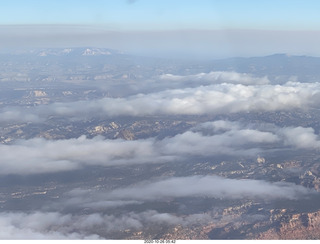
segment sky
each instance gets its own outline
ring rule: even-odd
[[[170,54],[177,56],[190,55],[188,56],[213,57],[264,55],[279,52],[288,52],[292,54],[320,55],[316,47],[320,36],[320,18],[318,14],[320,7],[320,2],[315,0],[284,0],[280,1],[270,0],[253,1],[247,0],[238,1],[232,0],[221,1],[215,0],[173,0],[58,0],[52,1],[30,0],[14,0],[6,1],[2,0],[0,12],[0,43],[2,48],[15,47],[95,46],[108,47],[138,54],[161,56]]]
[[[132,31],[141,30],[160,30],[183,29],[249,29],[288,30],[318,30],[320,26],[320,19],[318,13],[320,5],[319,1],[313,0],[284,0],[280,1],[268,0],[255,1],[245,0],[240,1],[230,0],[225,1],[209,0],[203,0],[199,1],[193,0],[94,0],[58,0],[52,1],[30,0],[12,0],[1,2],[0,21],[1,25],[24,24],[68,24],[91,25],[102,25],[113,30],[128,30]]]

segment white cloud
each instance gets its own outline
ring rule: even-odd
[[[47,140],[39,138],[27,140],[19,140],[9,145],[0,144],[0,174],[26,174],[55,172],[73,170],[89,166],[105,166],[139,164],[154,163],[173,162],[179,160],[185,160],[190,156],[210,156],[225,155],[255,157],[264,152],[268,152],[271,146],[280,150],[286,147],[314,150],[320,148],[320,141],[319,136],[315,134],[313,128],[293,127],[287,127],[281,128],[274,126],[263,128],[259,125],[253,125],[247,126],[237,122],[223,121],[215,121],[201,124],[181,134],[159,140],[155,138],[142,139],[131,141],[126,141],[121,139],[111,140],[100,137],[89,139],[84,136],[75,139],[57,140]]]
[[[83,101],[79,101],[67,103],[55,103],[22,110],[16,107],[1,111],[0,121],[26,121],[37,122],[42,121],[49,116],[62,116],[65,118],[80,119],[84,117],[102,115],[110,117],[119,116],[172,115],[193,115],[216,114],[227,114],[241,112],[249,112],[272,111],[300,109],[320,106],[320,83],[309,83],[289,82],[283,85],[253,85],[233,84],[227,83],[204,86],[199,86],[191,88],[165,90],[159,92],[135,95],[121,98],[105,98],[97,100]]]
[[[281,198],[288,199],[296,199],[304,195],[310,194],[312,191],[301,186],[290,183],[280,182],[271,183],[263,180],[251,180],[247,179],[243,180],[235,179],[229,179],[216,176],[190,176],[186,177],[175,177],[155,182],[143,182],[134,186],[121,189],[114,190],[108,193],[108,198],[118,200],[142,200],[149,201],[183,197],[208,197],[234,199],[252,198],[273,199]]]
[[[226,83],[236,84],[251,85],[263,85],[271,83],[266,76],[262,77],[256,77],[250,74],[245,73],[241,73],[226,71],[213,71],[208,73],[200,73],[192,75],[184,75],[186,76],[181,75],[165,74],[159,77],[161,80],[175,82],[181,82],[189,84],[196,84],[198,85]]]
[[[82,136],[76,139],[60,140],[53,141],[42,139],[19,140],[15,144],[9,145],[0,145],[0,152],[1,156],[0,163],[1,174],[8,174],[12,173],[23,174],[53,172],[72,170],[87,166],[94,165],[106,166],[124,164],[137,164],[150,163],[169,162],[183,158],[188,155],[213,155],[217,154],[240,155],[255,155],[258,151],[256,144],[261,145],[278,141],[277,136],[269,132],[263,132],[255,130],[245,129],[238,130],[230,130],[223,133],[209,136],[203,135],[199,132],[188,131],[170,138],[166,138],[162,140],[157,140],[153,138],[142,140],[130,141],[120,140],[107,140],[102,137],[98,137],[91,139]]]
[[[243,156],[254,155],[260,152],[259,147],[264,145],[278,142],[279,140],[276,135],[269,132],[264,132],[248,129],[242,129],[238,130],[230,130],[223,133],[209,136],[205,136],[197,132],[190,132],[190,131],[177,135],[173,138],[167,138],[162,141],[163,151],[169,154],[209,156],[218,155],[234,155]]]
[[[20,122],[35,122],[37,123],[45,121],[43,120],[45,119],[40,117],[34,110],[28,109],[27,112],[24,108],[24,110],[18,107],[7,107],[9,108],[2,109],[0,112],[0,121],[1,123]]]
[[[7,174],[14,173],[21,174],[40,173],[64,171],[77,169],[85,166],[96,165],[101,165],[105,166],[121,164],[139,163],[153,162],[153,157],[157,156],[157,160],[161,161],[161,156],[157,154],[153,145],[154,141],[150,139],[148,140],[131,141],[117,140],[105,140],[101,137],[97,137],[92,139],[87,139],[84,135],[76,139],[50,141],[50,140],[41,139],[19,140],[16,144],[10,145],[0,145],[0,154],[2,155],[0,162],[1,174]]]
[[[27,213],[17,212],[19,213],[11,212],[2,212],[0,215],[0,239],[98,239],[99,235],[89,234],[78,230],[78,226],[87,224],[89,229],[94,223],[99,224],[99,220],[96,215],[75,218],[71,214],[63,215],[57,212],[51,212],[47,213],[39,212]]]
[[[186,226],[206,224],[210,222],[217,221],[217,216],[213,217],[213,213],[192,214],[185,216],[180,216],[169,213],[160,213],[154,210],[148,210],[140,213],[129,212],[116,215],[111,215],[96,213],[86,215],[64,214],[57,212],[43,212],[37,211],[29,213],[17,212],[4,212],[0,213],[0,239],[23,239],[25,240],[34,239],[32,240],[41,239],[47,240],[52,239],[56,240],[61,239],[112,239],[114,232],[118,232],[126,230],[139,231],[143,231],[152,225],[157,226],[163,225],[170,226],[179,225]]]
[[[249,83],[255,84],[260,82],[260,85],[248,85],[227,83],[217,84],[201,85],[194,87],[171,89],[152,93],[140,94],[119,98],[104,98],[95,100],[83,101],[78,101],[66,103],[55,103],[22,109],[18,107],[5,108],[0,111],[0,122],[42,122],[50,116],[60,116],[71,119],[82,119],[85,117],[93,117],[98,114],[110,117],[121,116],[173,115],[194,115],[217,114],[227,114],[241,112],[281,111],[283,110],[302,109],[316,107],[320,105],[320,83],[310,83],[288,82],[282,85],[276,85],[264,84],[264,78],[251,78],[249,74],[243,77],[243,74],[232,73],[230,74],[224,72],[222,76],[231,76],[230,80],[234,76],[240,76],[239,79],[234,78],[235,82],[244,83],[243,80]],[[211,73],[205,75],[210,77]]]
[[[77,102],[65,104],[53,104],[48,106],[49,111],[54,111],[56,115],[69,116],[76,116],[82,113],[92,113],[100,112],[108,116],[116,116],[125,115],[138,116],[163,114],[168,115],[189,115],[212,114],[220,113],[225,114],[240,112],[255,111],[267,111],[288,110],[296,108],[305,108],[309,106],[318,104],[320,101],[315,94],[319,94],[320,90],[320,84],[316,83],[312,84],[290,83],[283,85],[270,85],[248,86],[240,84],[221,84],[205,86],[200,86],[195,88],[175,89],[163,91],[156,93],[134,95],[126,98],[105,98],[97,101],[81,102]]]
[[[171,200],[182,198],[208,198],[231,199],[255,199],[264,200],[287,199],[291,200],[305,198],[316,193],[316,191],[296,184],[284,182],[269,182],[264,180],[242,179],[231,179],[213,175],[192,175],[194,176],[161,178],[138,182],[131,186],[121,187],[111,190],[102,189],[98,190],[86,189],[75,189],[68,192],[63,195],[58,202],[53,203],[46,208],[53,210],[74,209],[79,209],[88,208],[92,211],[103,211],[107,209],[130,205],[140,205],[146,202],[151,202],[157,201],[165,202]],[[164,220],[166,216],[161,216]]]
[[[308,149],[319,149],[320,147],[320,140],[319,136],[315,134],[315,132],[313,128],[306,128],[302,127],[298,126],[300,127],[291,127],[283,128],[283,129],[279,131],[285,138],[284,143],[286,145],[293,146],[297,148]]]

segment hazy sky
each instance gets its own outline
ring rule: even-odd
[[[320,34],[320,18],[318,12],[320,8],[320,1],[314,0],[240,0],[226,0],[222,1],[214,0],[59,0],[52,1],[33,0],[12,0],[1,1],[0,18],[0,44],[2,48],[11,47],[26,47],[85,46],[89,45],[114,48],[135,53],[161,55],[169,55],[203,56],[212,57],[263,55],[278,52],[286,52],[294,54],[320,55],[316,44],[319,40]]]
[[[74,24],[97,25],[106,25],[106,27],[115,30],[146,30],[191,29],[223,29],[227,28],[283,30],[318,30],[320,25],[319,10],[320,6],[320,2],[316,0],[261,0],[257,1],[251,0],[172,0],[57,0],[53,1],[33,0],[9,0],[11,1],[1,1],[0,20],[2,24]]]

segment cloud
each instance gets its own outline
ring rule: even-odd
[[[20,122],[29,122],[40,123],[44,121],[45,119],[46,118],[42,118],[37,114],[36,114],[34,110],[30,109],[26,111],[25,109],[22,109],[18,107],[8,107],[1,110],[0,111],[0,123]]]
[[[161,143],[163,151],[170,155],[193,156],[205,156],[226,155],[249,156],[256,155],[261,151],[258,147],[278,142],[277,136],[271,133],[258,131],[256,130],[245,129],[237,131],[228,131],[224,133],[210,136],[204,136],[199,133],[191,132],[190,131],[177,135],[173,138],[165,138]]]
[[[0,145],[0,153],[3,155],[0,160],[1,174],[8,174],[12,173],[21,174],[44,173],[73,170],[92,165],[99,165],[106,166],[124,164],[153,162],[153,158],[157,157],[158,162],[161,162],[162,158],[155,150],[152,140],[127,141],[121,140],[105,140],[101,137],[97,137],[92,139],[87,139],[84,135],[76,139],[50,141],[40,138],[27,140],[20,140],[12,145]]]
[[[116,214],[105,214],[104,210],[110,206],[117,207],[129,204],[141,204],[142,202],[165,201],[183,197],[237,199],[248,199],[256,198],[269,200],[274,199],[298,199],[314,193],[311,189],[285,182],[269,182],[262,180],[255,180],[229,179],[212,175],[202,176],[197,175],[185,177],[176,177],[139,182],[132,186],[114,189],[110,191],[100,190],[75,189],[64,194],[56,205],[52,204],[45,207],[50,211],[14,212],[0,212],[0,239],[113,239],[115,234],[126,230],[135,231],[145,231],[151,226],[174,226],[179,225],[186,227],[211,223],[217,223],[227,216],[219,216],[214,208],[205,213],[185,214],[158,212],[152,209],[139,212],[133,212],[127,209]],[[86,214],[74,214],[77,208],[88,208],[94,213]],[[241,217],[254,222],[264,217],[249,214]],[[73,214],[68,213],[67,207],[71,207]],[[51,210],[57,207],[61,212]]]
[[[308,149],[319,149],[320,147],[320,140],[319,136],[315,134],[315,132],[313,128],[305,128],[300,126],[298,127],[290,127],[284,128],[278,133],[280,133],[285,137],[284,141],[285,145],[293,146],[297,148]]]
[[[147,222],[146,217],[152,217],[148,221],[152,222],[154,220],[161,218],[161,214],[155,213],[157,212],[140,214],[129,213],[121,216],[108,215],[104,215],[96,213],[88,215],[80,215],[62,214],[58,212],[43,212],[37,211],[32,213],[10,212],[0,213],[0,239],[102,239],[107,238],[111,231],[122,231],[126,229],[131,229],[135,230],[143,227],[143,222]],[[164,217],[161,221],[166,221]]]
[[[27,213],[17,212],[19,213],[11,212],[2,212],[0,215],[0,239],[99,239],[98,235],[91,234],[84,232],[78,231],[78,226],[87,224],[89,228],[96,223],[100,225],[98,216],[94,215],[81,217],[76,218],[69,214],[67,215],[63,215],[57,212],[51,212],[47,213],[39,212]]]
[[[320,105],[320,83],[310,83],[288,82],[283,85],[252,85],[234,84],[226,83],[203,86],[166,90],[154,93],[140,94],[119,98],[104,98],[96,100],[70,102],[68,103],[54,103],[47,105],[41,105],[30,109],[12,108],[11,116],[8,108],[0,112],[1,121],[13,120],[37,122],[42,121],[50,116],[61,116],[72,119],[81,119],[85,117],[93,117],[98,114],[110,117],[121,116],[173,115],[194,115],[217,114],[226,114],[242,112],[283,111],[316,107]]]
[[[256,77],[250,74],[233,72],[225,71],[213,71],[208,73],[202,73],[191,75],[184,75],[186,76],[180,75],[166,74],[159,76],[160,80],[175,82],[183,82],[183,84],[191,84],[187,82],[191,82],[199,85],[199,83],[203,85],[207,84],[229,83],[233,84],[254,85],[265,85],[270,83],[269,79],[265,76],[266,77]]]
[[[70,214],[63,214],[59,212],[50,212],[36,211],[27,213],[21,212],[4,212],[0,213],[0,240],[10,239],[38,240],[84,239],[90,240],[101,239],[118,239],[124,231],[141,231],[147,234],[150,227],[160,228],[164,226],[171,227],[179,225],[183,227],[192,227],[211,224],[212,222],[216,226],[223,225],[228,222],[238,220],[239,216],[233,216],[227,215],[222,216],[218,214],[214,210],[203,213],[181,215],[163,212],[159,212],[154,210],[148,210],[141,212],[129,212],[118,214],[109,214],[95,213],[86,215]],[[247,214],[240,217],[247,222],[255,222],[267,218],[264,216]]]
[[[59,200],[47,206],[44,209],[56,211],[66,211],[86,208],[93,212],[99,211],[103,211],[114,208],[126,206],[127,210],[133,205],[142,205],[143,203],[164,202],[178,200],[182,198],[195,198],[199,199],[215,198],[227,200],[234,199],[252,199],[265,201],[281,199],[297,200],[302,198],[306,198],[316,193],[316,191],[293,183],[283,182],[269,182],[264,180],[242,179],[231,179],[213,175],[192,175],[194,176],[178,177],[160,178],[137,182],[133,186],[121,187],[111,190],[102,189],[98,190],[86,189],[81,189],[77,188],[63,194]],[[168,216],[160,216],[164,219]],[[145,205],[150,207],[151,205]]]
[[[290,183],[282,182],[276,182],[272,183],[261,180],[252,180],[246,179],[244,180],[223,178],[218,176],[189,176],[187,177],[175,177],[155,182],[143,182],[134,186],[121,189],[114,190],[108,193],[108,198],[118,200],[136,200],[153,201],[160,200],[183,197],[207,197],[231,199],[259,198],[266,199],[297,199],[304,195],[310,194],[312,191],[304,187]]]
[[[147,93],[153,93],[170,89],[178,89],[193,88],[202,86],[206,86],[225,83],[231,84],[254,85],[265,85],[270,83],[270,80],[266,76],[262,77],[258,77],[251,74],[226,71],[212,71],[208,73],[202,73],[185,75],[165,74],[160,75],[135,84],[129,84],[125,87],[130,87],[132,91],[146,94]]]
[[[160,225],[170,226],[181,225],[185,227],[193,225],[198,225],[205,224],[216,221],[217,217],[213,217],[213,213],[193,214],[185,216],[180,216],[169,213],[160,213],[154,210],[149,210],[138,213],[129,212],[116,215],[110,214],[95,213],[87,215],[65,214],[58,212],[45,212],[37,211],[29,213],[17,212],[4,212],[0,213],[0,239],[56,239],[109,239],[115,239],[114,232],[122,232],[126,230],[137,231],[144,231],[151,226],[162,226]]]
[[[45,173],[73,170],[88,166],[95,165],[103,166],[139,164],[169,162],[184,158],[189,155],[198,156],[221,154],[234,155],[254,155],[259,152],[257,145],[269,144],[278,141],[277,136],[269,132],[263,132],[255,130],[245,129],[234,129],[210,136],[204,135],[200,132],[194,132],[190,131],[160,140],[153,138],[131,141],[126,141],[121,139],[115,140],[108,140],[101,137],[97,137],[90,139],[83,136],[76,139],[58,140],[47,140],[39,138],[27,140],[19,140],[10,145],[0,145],[0,152],[1,156],[0,163],[1,174],[9,174],[13,173],[20,174]]]
[[[205,86],[200,86],[195,88],[175,89],[167,90],[156,93],[140,94],[123,98],[106,98],[99,100],[84,102],[79,102],[60,104],[53,104],[46,107],[40,107],[57,115],[64,116],[76,116],[82,113],[90,114],[99,112],[107,116],[119,116],[124,115],[128,116],[163,115],[190,115],[213,114],[225,114],[252,111],[268,111],[287,110],[306,107],[319,104],[320,83],[314,83],[310,84],[294,83],[291,82],[284,85],[268,85],[248,86],[240,84],[221,84]],[[45,111],[39,111],[40,114]]]
[[[255,157],[259,154],[268,153],[270,146],[279,150],[286,148],[310,150],[318,149],[320,145],[320,141],[319,136],[315,134],[313,128],[295,127],[287,127],[281,128],[276,126],[246,125],[240,123],[220,120],[221,121],[208,122],[200,124],[181,134],[161,139],[152,138],[129,141],[119,139],[115,140],[111,140],[100,137],[89,139],[84,136],[77,138],[61,140],[48,140],[40,138],[36,138],[27,140],[18,140],[8,145],[0,144],[0,174],[25,174],[58,172],[79,169],[90,166],[102,166],[104,167],[118,165],[147,164],[152,163],[168,163],[178,161],[186,160],[190,157],[208,157],[225,155],[234,156]]]
[[[139,0],[126,0],[127,4],[133,4],[137,2]]]

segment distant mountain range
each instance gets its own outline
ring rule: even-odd
[[[268,56],[261,57],[241,58],[233,58],[221,60],[213,61],[214,64],[217,69],[232,69],[233,71],[250,73],[254,73],[268,75],[272,74],[277,75],[320,75],[320,57],[300,56],[293,56],[285,54],[275,54]]]
[[[85,47],[81,47],[83,48],[49,48],[39,49],[21,50],[13,52],[12,54],[17,55],[30,55],[43,57],[46,56],[98,56],[107,55],[122,54],[122,52],[116,50],[103,48]]]
[[[137,56],[126,54],[120,51],[105,48],[87,47],[82,47],[78,48],[48,48],[17,51],[0,55],[3,61],[10,60],[16,63],[27,62],[43,63],[43,57],[48,65],[56,62],[71,65],[86,63],[93,66],[102,65],[106,63],[111,64],[141,65],[150,67],[159,66],[160,62],[163,67],[167,67],[174,74],[185,74],[218,71],[233,71],[241,73],[250,73],[259,76],[267,76],[276,83],[282,83],[288,81],[288,79],[295,80],[302,82],[311,82],[320,81],[320,57],[302,56],[298,56],[283,54],[275,54],[271,56],[243,58],[239,57],[216,60],[216,59],[203,61],[195,60],[178,60]],[[187,72],[185,67],[189,67]]]

